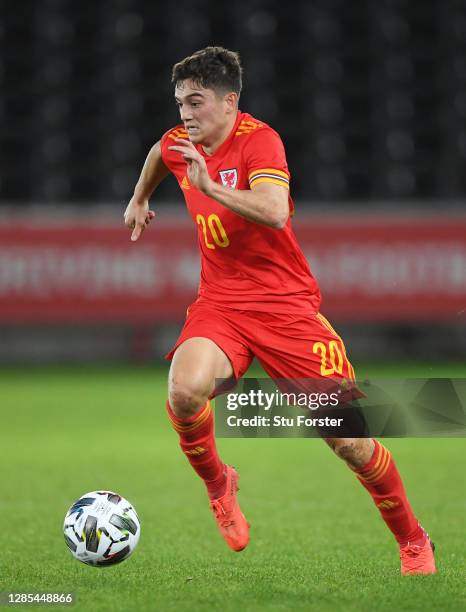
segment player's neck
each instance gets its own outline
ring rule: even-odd
[[[205,154],[209,156],[212,156],[222,144],[223,144],[230,134],[236,122],[238,116],[236,112],[236,114],[232,115],[227,124],[223,128],[210,142],[206,143],[202,143],[202,148]]]

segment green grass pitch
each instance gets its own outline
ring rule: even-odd
[[[400,467],[414,509],[437,544],[438,575],[431,577],[400,577],[397,546],[366,493],[348,469],[318,440],[295,439],[219,440],[221,457],[236,466],[241,476],[240,504],[252,524],[250,547],[240,554],[229,551],[221,539],[208,509],[204,487],[178,449],[177,440],[165,416],[166,369],[87,368],[0,371],[0,510],[1,522],[0,591],[73,591],[76,595],[75,611],[188,611],[390,610],[466,610],[465,534],[466,530],[465,439],[385,440]],[[80,494],[101,488],[116,490],[136,505],[143,527],[139,547],[129,560],[110,568],[91,568],[73,560],[62,537],[62,522],[67,508]],[[465,376],[465,364],[450,366],[385,367],[357,368],[362,375],[423,376]]]

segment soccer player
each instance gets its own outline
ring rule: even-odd
[[[201,259],[201,274],[198,298],[190,307],[181,335],[167,358],[171,360],[167,408],[169,418],[179,437],[181,449],[206,486],[211,508],[221,534],[230,548],[238,552],[248,546],[249,525],[240,509],[237,498],[238,475],[234,468],[221,462],[216,447],[213,416],[209,399],[215,396],[215,380],[243,377],[255,356],[272,379],[326,378],[353,381],[354,374],[342,341],[330,324],[319,312],[320,291],[292,231],[293,203],[289,194],[290,175],[282,142],[278,134],[264,122],[238,110],[242,72],[238,54],[219,47],[207,47],[173,66],[172,80],[182,123],[166,132],[150,151],[124,216],[126,226],[132,229],[131,240],[138,240],[154,216],[148,201],[156,187],[171,172],[176,177],[197,230]],[[379,441],[368,438],[326,438],[327,445],[346,463],[369,493],[400,546],[401,570],[403,574],[430,574],[436,571],[431,541],[413,513],[392,455]]]

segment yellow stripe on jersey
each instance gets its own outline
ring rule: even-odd
[[[252,171],[249,175],[249,180],[251,180],[256,175],[265,173],[277,175],[283,177],[287,179],[289,179],[289,175],[285,172],[284,171],[272,168],[262,168],[264,169],[259,169]]]
[[[242,120],[238,126],[237,130],[254,130],[260,127],[263,127],[263,124],[252,121],[250,121]]]
[[[248,134],[257,129],[263,127],[263,123],[258,123],[251,121],[242,120],[238,126],[236,131],[235,134],[237,136],[245,134]]]
[[[186,130],[182,128],[178,128],[173,130],[169,135],[168,133],[168,138],[170,138],[174,140],[177,138],[188,138],[188,134]]]
[[[257,185],[261,183],[270,183],[279,185],[286,188],[287,189],[289,189],[289,185],[288,182],[283,179],[274,178],[266,177],[262,177],[260,178],[254,179],[250,181],[250,187],[253,188]]]
[[[249,184],[251,188],[256,185],[261,183],[268,182],[289,188],[289,175],[285,172],[281,170],[270,168],[261,169],[255,170],[249,174]]]
[[[240,122],[240,126],[241,126],[245,125],[253,128],[254,129],[258,127],[262,127],[262,125],[264,124],[249,120],[243,120]]]

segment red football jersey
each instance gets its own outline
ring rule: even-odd
[[[161,139],[162,160],[175,176],[183,192],[189,212],[198,228],[198,240],[201,253],[201,274],[198,299],[236,309],[283,313],[294,312],[318,312],[320,303],[320,291],[294,235],[289,218],[285,227],[279,230],[247,220],[190,185],[187,176],[187,166],[180,153],[167,149],[175,138],[189,138],[185,128],[181,125],[166,132]],[[210,176],[213,180],[233,189],[246,190],[262,182],[269,182],[289,188],[290,177],[282,141],[277,133],[269,126],[246,113],[238,112],[237,120],[229,136],[212,156],[206,155],[199,144],[196,149],[204,156]],[[293,211],[293,202],[289,196],[290,218]]]

